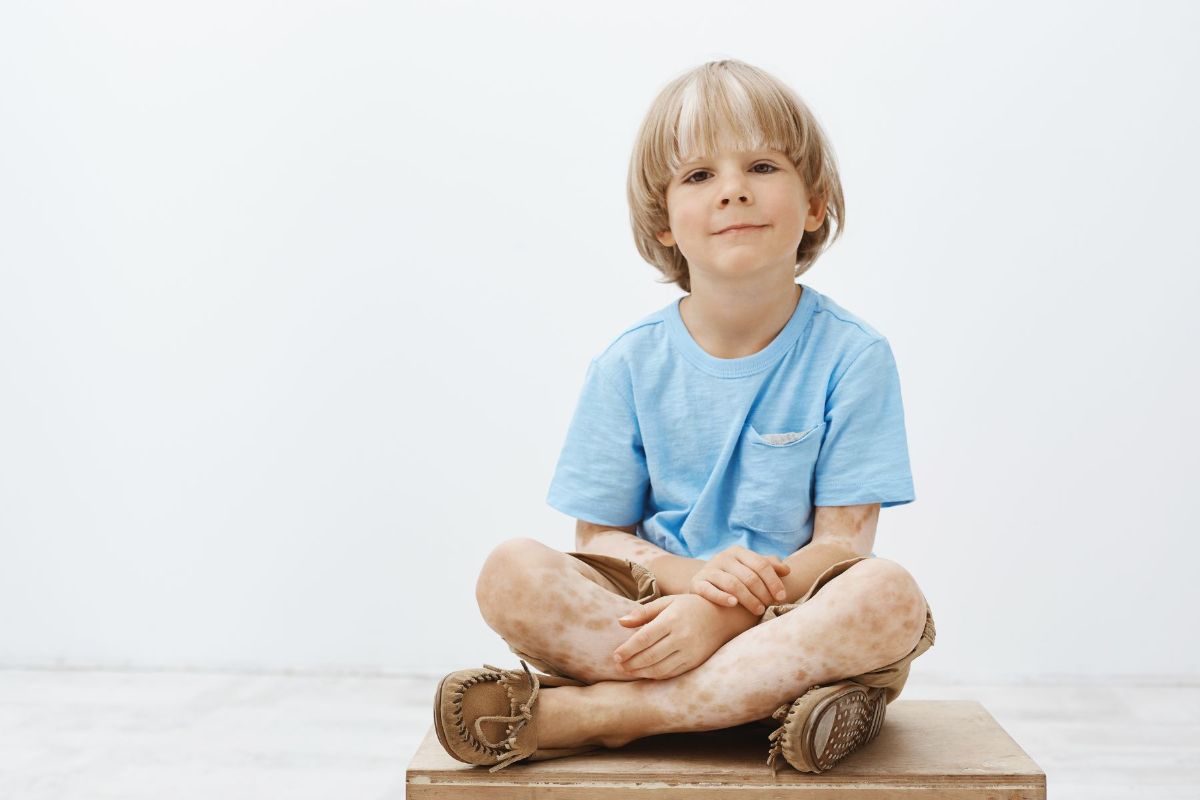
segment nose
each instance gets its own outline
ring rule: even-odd
[[[739,169],[734,168],[721,171],[718,196],[723,207],[728,205],[731,199],[735,197],[743,204],[749,202],[749,178]]]
[[[723,206],[727,205],[732,197],[736,197],[742,204],[749,201],[749,188],[747,175],[740,169],[734,167],[728,170],[721,170],[720,183],[718,184],[720,201]]]
[[[727,205],[730,201],[731,196],[736,195],[739,200],[743,203],[748,202],[748,192],[744,183],[744,178],[739,175],[738,176],[729,178],[732,182],[729,187],[722,187],[721,192],[721,201],[722,205]]]

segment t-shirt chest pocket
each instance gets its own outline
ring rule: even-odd
[[[750,423],[746,423],[740,444],[740,467],[731,514],[731,523],[765,533],[796,533],[804,528],[811,512],[812,484],[815,465],[822,441],[825,425],[824,421],[804,426],[789,426],[780,431],[759,431]]]

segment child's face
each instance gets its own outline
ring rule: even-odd
[[[725,150],[710,158],[694,160],[682,165],[666,189],[670,229],[656,235],[664,246],[677,245],[687,260],[695,288],[695,279],[729,280],[748,276],[766,280],[775,273],[793,280],[797,249],[805,231],[816,231],[824,220],[825,204],[818,199],[811,202],[805,185],[788,156],[777,151],[736,152]],[[761,227],[718,233],[734,224],[749,224]]]

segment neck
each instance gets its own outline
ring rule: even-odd
[[[802,294],[802,287],[792,282],[791,291],[775,289],[766,292],[723,292],[719,294],[693,285],[693,292],[680,300],[679,311],[686,327],[698,345],[712,356],[720,358],[737,358],[753,355],[768,346],[779,334],[791,318]]]

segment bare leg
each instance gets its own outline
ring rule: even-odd
[[[511,539],[497,547],[482,569],[476,593],[486,622],[522,651],[543,656],[592,686],[546,688],[539,695],[539,746],[566,747],[593,744],[616,747],[641,737],[667,732],[715,730],[768,717],[780,704],[796,698],[813,685],[828,683],[879,668],[908,654],[919,639],[925,622],[925,608],[918,584],[899,564],[883,558],[863,560],[829,582],[810,601],[782,616],[756,626],[731,640],[697,668],[667,680],[632,680],[611,661],[611,653],[633,633],[615,620],[638,604],[605,588],[606,581],[582,562],[532,539]]]
[[[917,582],[896,562],[877,558],[861,561],[825,585],[811,600],[784,615],[758,625],[737,636],[695,669],[667,680],[606,681],[585,687],[555,687],[540,694],[539,746],[556,747],[599,744],[612,748],[645,736],[669,732],[716,730],[766,718],[780,705],[796,698],[813,685],[830,683],[884,666],[908,654],[919,640],[924,627],[926,609]]]
[[[604,575],[582,561],[530,538],[514,538],[497,545],[484,564],[477,582],[476,595],[484,621],[520,651],[545,658],[575,678],[586,682],[634,680],[612,661],[612,653],[635,631],[618,623],[619,617],[638,607],[638,603],[616,593]]]

